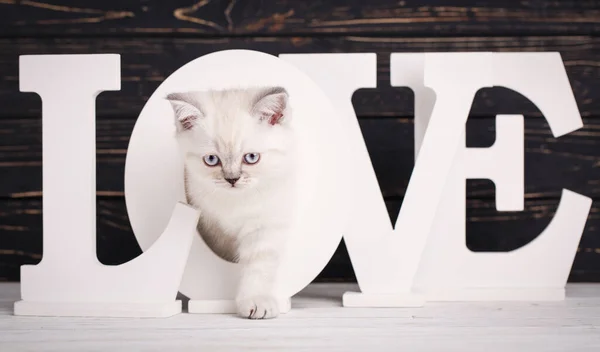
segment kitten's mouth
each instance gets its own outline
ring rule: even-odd
[[[223,185],[225,189],[241,189],[244,188],[240,185],[236,185],[238,184],[232,185],[226,184],[224,185]]]
[[[230,182],[216,182],[219,184],[220,188],[227,190],[232,189],[238,190],[242,190],[247,187],[245,183],[235,182],[234,183]]]

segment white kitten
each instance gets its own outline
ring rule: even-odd
[[[289,122],[291,115],[286,89],[279,87],[197,92],[175,93],[167,97],[174,110],[177,129],[177,139],[184,157],[186,192],[190,204],[200,209],[202,214],[197,229],[210,248],[222,258],[242,264],[242,273],[236,298],[238,312],[241,316],[256,319],[276,317],[279,313],[276,299],[274,295],[275,275],[290,226],[294,209],[293,191],[295,184],[293,167],[295,155],[293,133]]]

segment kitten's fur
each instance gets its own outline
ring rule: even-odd
[[[217,91],[174,93],[167,97],[174,109],[178,143],[184,156],[186,193],[190,204],[202,210],[197,229],[210,248],[222,258],[242,264],[242,273],[236,298],[238,312],[241,316],[256,319],[276,317],[279,313],[274,291],[274,279],[293,214],[294,163],[294,139],[290,124],[291,112],[288,102],[288,93],[281,87],[234,89]],[[259,162],[251,165],[243,162],[243,156],[248,153],[260,153]],[[207,165],[203,158],[207,155],[217,155],[221,164],[212,167]],[[225,179],[239,178],[233,185]]]

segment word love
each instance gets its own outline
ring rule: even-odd
[[[120,59],[118,55],[75,55],[25,56],[20,59],[20,90],[39,93],[43,102],[43,160],[44,258],[38,265],[22,267],[22,301],[15,303],[15,315],[49,315],[169,316],[181,312],[181,303],[174,300],[178,290],[190,298],[190,313],[232,313],[238,267],[213,255],[194,230],[199,214],[184,204],[182,166],[172,139],[172,119],[161,115],[170,108],[162,98],[175,87],[195,88],[188,77],[230,81],[268,77],[269,83],[293,80],[315,92],[314,102],[326,120],[322,128],[336,137],[314,137],[315,150],[328,156],[353,155],[352,162],[314,167],[314,175],[338,171],[348,176],[348,183],[318,185],[305,201],[306,220],[280,269],[281,297],[290,298],[318,275],[344,236],[361,291],[344,294],[344,307],[395,307],[420,306],[429,301],[512,300],[563,300],[564,288],[591,205],[591,198],[564,189],[555,218],[537,238],[526,246],[508,253],[473,253],[465,246],[465,179],[490,179],[496,184],[496,204],[499,211],[518,211],[524,208],[524,132],[522,115],[497,115],[497,141],[491,148],[465,148],[465,124],[476,92],[481,88],[500,86],[519,92],[536,104],[546,118],[555,138],[581,128],[583,124],[559,53],[436,53],[392,54],[390,66],[392,86],[411,88],[415,94],[415,165],[396,224],[391,224],[350,99],[358,88],[376,88],[376,54],[288,54],[277,57],[257,52],[232,50],[208,54],[180,68],[158,88],[142,111],[130,139],[125,174],[125,193],[131,225],[144,253],[130,262],[117,266],[102,266],[95,255],[95,97],[102,91],[120,89]],[[67,129],[78,133],[63,134]]]

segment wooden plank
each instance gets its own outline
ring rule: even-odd
[[[39,116],[41,104],[39,97],[31,93],[19,93],[18,80],[18,55],[44,54],[119,53],[122,59],[122,90],[118,92],[103,92],[97,99],[97,114],[102,117],[111,116],[137,116],[146,101],[161,82],[178,68],[197,57],[216,51],[230,49],[246,49],[257,50],[272,54],[287,53],[344,53],[373,52],[378,54],[378,88],[357,91],[353,100],[358,116],[409,116],[413,114],[413,97],[408,89],[389,87],[389,54],[393,52],[422,52],[493,51],[507,52],[524,51],[556,51],[561,52],[582,116],[600,116],[600,99],[595,98],[600,89],[600,37],[513,37],[415,38],[411,39],[401,38],[344,36],[315,38],[297,37],[284,38],[266,37],[259,38],[181,39],[157,38],[134,39],[78,38],[38,38],[0,39],[0,107],[0,118],[25,117]],[[473,105],[472,114],[478,116],[492,116],[499,113],[520,113],[530,116],[540,116],[539,110],[523,96],[503,88],[493,88],[480,91]]]
[[[596,197],[600,196],[600,170],[597,166],[600,155],[597,140],[600,135],[600,123],[599,119],[585,118],[585,128],[557,139],[553,137],[546,122],[540,118],[526,119],[525,147],[526,151],[526,198],[559,197],[562,189],[567,188],[585,195]],[[26,119],[22,120],[0,120],[0,180],[0,197],[37,197],[41,195],[42,178],[41,159],[41,120]],[[387,197],[402,197],[412,172],[414,151],[413,120],[409,118],[364,118],[359,121],[383,195]],[[99,195],[122,195],[125,157],[129,139],[134,123],[131,119],[102,119],[97,122],[97,189]],[[467,128],[468,147],[487,147],[492,145],[495,139],[495,123],[493,118],[470,119]],[[491,197],[495,194],[494,185],[487,181],[474,180],[469,182],[469,197]]]
[[[491,201],[470,200],[467,205],[467,229],[466,244],[473,251],[506,251],[518,248],[532,241],[550,222],[558,205],[558,200],[549,200],[527,200],[524,212],[497,212]],[[19,280],[19,265],[36,263],[41,259],[42,249],[42,219],[41,202],[38,198],[29,200],[0,200],[0,280]],[[141,253],[129,224],[123,198],[98,200],[97,241],[97,251],[99,260],[106,264],[118,264],[128,261]],[[593,207],[574,263],[571,279],[575,281],[598,281],[600,277],[600,267],[596,264],[600,257],[600,205],[596,202]],[[354,276],[345,246],[342,243],[328,265],[319,276],[318,281],[353,281]],[[398,199],[386,201],[391,220],[395,222],[401,203]]]
[[[242,350],[265,351],[344,351],[348,352],[379,351],[409,351],[432,352],[436,351],[537,352],[555,352],[559,351],[588,352],[597,351],[600,346],[597,328],[600,324],[600,284],[571,284],[566,286],[567,300],[555,302],[429,302],[419,308],[341,308],[341,297],[346,291],[356,292],[360,288],[355,284],[311,284],[292,298],[292,310],[276,319],[268,321],[256,321],[223,314],[181,314],[165,319],[66,317],[55,318],[41,317],[14,317],[12,304],[20,298],[20,287],[18,283],[0,283],[0,347],[4,351],[52,351],[69,352],[92,351],[205,351],[234,352]]]
[[[42,244],[42,203],[40,199],[33,200],[22,200],[0,201],[0,280],[16,281],[20,278],[19,269],[20,265],[27,264],[36,264],[41,259],[43,251]],[[124,199],[122,198],[97,201],[97,239],[96,244],[99,261],[107,265],[120,264],[129,261],[141,253],[140,249],[129,224]]]
[[[141,2],[130,0],[111,2],[96,0],[83,3],[71,0],[20,1],[14,0],[0,0],[0,32],[9,36],[66,35],[190,35],[202,36],[271,35],[303,35],[371,33],[408,36],[469,35],[492,35],[500,33],[518,36],[526,35],[587,34],[600,32],[600,4],[593,0],[563,1],[538,0],[534,1],[472,0],[429,0],[392,2],[388,0],[314,1],[291,0],[251,2],[233,0],[223,1],[199,0],[177,0],[166,2],[155,0]]]
[[[42,187],[42,148],[41,119],[29,120],[0,120],[0,177],[3,181],[0,185],[0,197],[40,197]],[[123,195],[124,169],[126,150],[135,120],[102,120],[97,123],[97,186],[98,194],[102,196]]]

